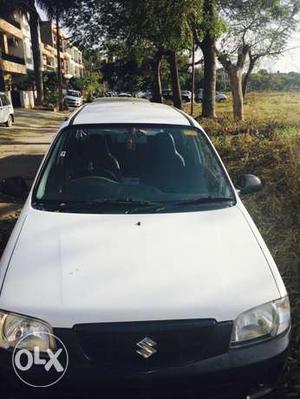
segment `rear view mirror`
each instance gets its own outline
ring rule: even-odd
[[[29,191],[29,189],[23,177],[17,176],[13,177],[11,177],[5,178],[0,181],[0,192],[8,196],[13,197],[17,199],[22,199],[22,200],[26,199],[26,197]]]
[[[251,174],[244,174],[239,177],[237,183],[240,189],[240,194],[248,194],[256,192],[260,190],[262,186],[261,180],[256,176]]]

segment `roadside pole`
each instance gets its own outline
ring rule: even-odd
[[[62,70],[60,54],[61,40],[60,36],[59,19],[59,12],[57,8],[56,13],[56,33],[57,39],[56,37],[57,55],[57,66],[58,86],[58,92],[59,110],[62,111],[63,109],[63,102],[62,83]]]
[[[191,104],[191,116],[193,116],[194,109],[194,105],[195,87],[195,47],[194,34],[193,36],[193,40],[192,57],[192,87]]]

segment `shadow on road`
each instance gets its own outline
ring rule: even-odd
[[[29,185],[31,185],[36,174],[43,157],[43,155],[31,155],[23,154],[21,155],[14,155],[5,157],[0,159],[0,180],[6,177],[17,176],[22,176],[26,180]]]

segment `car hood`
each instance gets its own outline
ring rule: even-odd
[[[235,319],[241,312],[280,297],[276,284],[267,261],[257,240],[240,208],[236,206],[226,209],[185,213],[114,215],[70,214],[46,212],[30,209],[10,260],[0,298],[0,308],[37,317],[46,321],[57,327],[70,327],[78,323],[201,318],[214,318],[220,321]]]

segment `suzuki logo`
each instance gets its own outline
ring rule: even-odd
[[[136,351],[137,353],[146,359],[155,354],[157,351],[158,350],[154,348],[157,346],[157,343],[150,338],[149,337],[145,337],[144,339],[137,343],[138,348]]]

